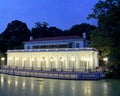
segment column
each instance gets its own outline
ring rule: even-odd
[[[58,69],[58,56],[56,54],[56,69]]]
[[[11,62],[11,58],[8,58],[7,63],[8,66],[10,66]]]
[[[49,67],[49,60],[47,55],[46,62],[46,66],[48,70]]]
[[[68,58],[68,54],[66,57],[66,69],[70,68],[69,67]]]
[[[31,65],[32,70],[34,65],[34,60],[36,59],[32,58]]]
[[[32,58],[30,56],[30,66],[28,67],[32,67]]]
[[[37,60],[38,62],[37,66],[38,65],[37,67],[40,68],[40,58],[38,56]]]
[[[24,58],[22,58],[22,67],[24,67]]]
[[[79,63],[78,54],[76,57],[76,69],[79,69]]]
[[[18,58],[15,58],[15,67],[18,67],[16,62],[18,61]]]
[[[98,67],[98,52],[94,52],[94,59],[95,63],[94,61],[95,65],[94,63],[95,67]]]

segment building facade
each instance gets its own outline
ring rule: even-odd
[[[11,67],[26,68],[38,69],[45,70],[82,70],[95,69],[97,66],[98,68],[98,52],[97,50],[93,48],[89,48],[88,45],[89,41],[86,40],[85,36],[82,38],[81,38],[77,36],[64,36],[66,37],[62,37],[44,38],[32,39],[29,41],[24,42],[24,50],[8,50],[7,53],[7,65]]]

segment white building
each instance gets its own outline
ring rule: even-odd
[[[7,53],[7,65],[11,67],[25,68],[29,68],[47,70],[54,70],[52,69],[61,70],[79,70],[84,69],[82,70],[89,69],[96,69],[94,68],[98,67],[98,52],[96,49],[92,48],[88,48],[88,42],[85,38],[85,34],[83,39],[77,36],[68,36],[60,37],[44,38],[32,39],[29,41],[24,42],[24,50],[8,50]]]

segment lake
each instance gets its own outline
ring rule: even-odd
[[[73,80],[66,80],[48,79],[39,78],[27,77],[23,77],[8,75],[4,74],[0,74],[0,96],[120,96],[120,80],[103,80],[95,81],[79,80],[81,81]]]

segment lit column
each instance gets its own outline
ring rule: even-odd
[[[8,58],[7,64],[9,68],[11,63],[11,58]]]
[[[56,56],[56,70],[58,67],[58,56]]]
[[[62,57],[60,60],[61,67],[61,71],[63,71],[63,70],[64,64],[63,66],[64,62],[64,59]]]
[[[49,61],[47,56],[46,61],[46,68],[49,68],[49,62],[47,61]]]
[[[80,60],[82,60],[82,64],[84,67],[85,72],[87,68],[87,63],[85,57],[84,57]]]
[[[24,70],[25,68],[25,62],[26,58],[23,58],[22,61],[22,66]]]
[[[5,60],[5,58],[3,56],[1,59],[1,66],[4,66]]]
[[[43,57],[41,60],[41,66],[40,64],[41,70],[43,70],[42,66],[43,62]]]
[[[76,64],[75,62],[76,69],[79,69],[79,63],[78,54],[76,57]]]
[[[32,58],[31,69],[33,69],[34,62],[34,58]]]
[[[68,56],[66,56],[66,69],[70,68],[69,67],[68,62]]]
[[[73,58],[71,59],[72,63],[72,71],[74,71],[74,68],[75,58]]]
[[[44,66],[43,65],[46,59],[47,58],[43,57],[41,59],[41,70],[45,69],[44,68]]]
[[[19,58],[15,58],[15,63],[15,67],[17,67],[17,63],[16,62],[17,62]]]
[[[51,63],[50,61],[51,65],[51,71],[53,71],[53,64],[54,58],[52,58],[50,59]]]
[[[37,66],[38,65],[37,67],[40,68],[40,60],[38,56],[37,60],[38,62]]]

